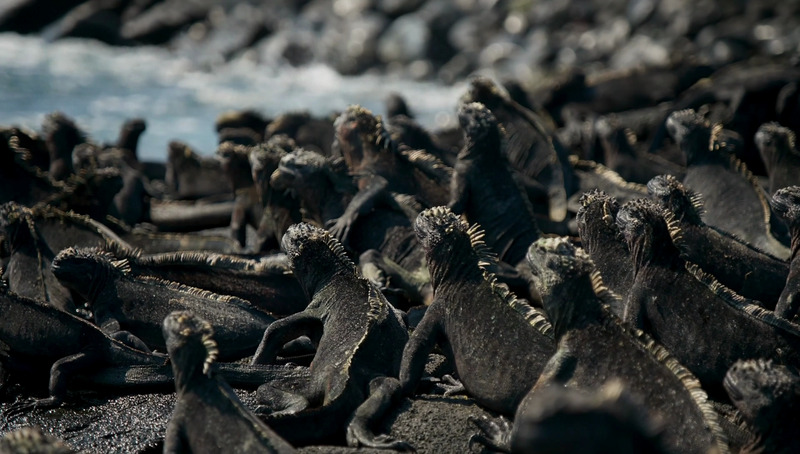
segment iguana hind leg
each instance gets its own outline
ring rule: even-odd
[[[277,357],[278,353],[285,344],[304,335],[308,336],[313,344],[317,342],[321,335],[322,327],[322,323],[319,318],[304,312],[300,312],[274,322],[265,330],[262,340],[257,349],[251,361],[251,364],[270,364],[274,363]]]
[[[401,389],[399,381],[392,377],[378,377],[371,380],[369,386],[369,396],[356,410],[347,427],[346,437],[348,445],[352,447],[357,447],[361,446],[374,448],[404,450],[413,450],[412,446],[406,442],[396,439],[384,434],[377,435],[371,430],[384,415],[395,403],[401,396]]]
[[[259,403],[257,409],[257,413],[268,414],[272,416],[277,416],[296,413],[306,409],[310,406],[309,401],[302,395],[294,392],[281,389],[275,386],[270,383],[266,383],[258,388],[257,393],[257,399]]]

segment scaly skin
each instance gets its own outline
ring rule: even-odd
[[[266,418],[270,426],[292,443],[306,444],[345,437],[348,445],[387,448],[407,448],[407,444],[384,435],[374,435],[369,428],[379,420],[399,394],[400,387],[396,378],[400,365],[400,354],[408,336],[405,326],[398,314],[375,287],[360,276],[355,266],[344,253],[344,247],[325,230],[303,223],[290,227],[281,242],[290,260],[292,268],[311,301],[305,310],[277,321],[268,327],[252,361],[253,365],[274,363],[279,347],[303,334],[308,335],[318,348],[310,366],[311,380],[288,391],[266,383],[259,391],[261,400],[272,413]]]
[[[469,228],[466,222],[444,207],[437,207],[421,212],[415,223],[415,230],[425,252],[434,290],[434,299],[404,349],[400,379],[405,395],[412,395],[420,381],[428,354],[436,344],[441,345],[447,355],[454,363],[456,371],[467,393],[481,405],[494,411],[507,415],[513,414],[517,406],[536,381],[555,348],[550,325],[541,312],[515,297],[504,284],[497,283],[495,276],[485,270],[494,261],[485,244],[479,241],[478,227]]]
[[[800,258],[800,186],[791,186],[779,190],[775,193],[771,201],[772,208],[787,222],[791,235],[791,248],[792,252],[789,273],[775,308],[775,315],[788,320],[795,320],[800,310]]]
[[[247,409],[224,379],[213,370],[217,347],[213,339],[213,329],[209,323],[187,312],[172,312],[163,321],[163,333],[173,370],[177,395],[175,409],[167,427],[163,453],[183,453],[245,452],[282,454],[295,452],[292,446],[276,434],[262,421]]]

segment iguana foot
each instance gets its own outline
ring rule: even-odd
[[[380,449],[389,449],[408,452],[416,452],[413,446],[407,442],[397,439],[385,434],[376,435],[368,430],[365,426],[357,424],[349,424],[346,433],[346,439],[349,447],[366,447]]]
[[[447,397],[455,395],[466,392],[465,388],[462,382],[450,375],[447,374],[441,377],[441,381],[435,384],[434,389],[440,392]]]
[[[513,426],[509,420],[501,416],[496,419],[492,419],[485,416],[478,417],[470,416],[469,421],[473,423],[481,432],[470,437],[469,444],[471,451],[474,444],[482,445],[482,452],[497,452],[510,453],[510,437]]]
[[[269,384],[264,384],[258,388],[256,396],[259,404],[256,409],[256,413],[272,416],[282,416],[296,413],[309,407],[309,401],[301,395],[279,389]]]
[[[23,414],[37,409],[52,408],[56,407],[62,404],[63,400],[59,398],[50,396],[52,397],[40,399],[31,398],[18,400],[8,406],[3,413],[3,422],[5,423]]]

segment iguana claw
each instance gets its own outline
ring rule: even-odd
[[[512,429],[512,425],[510,421],[502,416],[496,419],[492,419],[485,416],[478,417],[470,416],[469,421],[475,425],[481,432],[470,437],[469,441],[470,451],[475,444],[481,444],[485,453],[487,448],[491,452],[510,452],[510,438]]]
[[[415,448],[407,442],[397,439],[385,434],[375,435],[367,431],[362,427],[358,427],[352,424],[347,427],[346,439],[349,446],[356,447],[360,446],[379,449],[390,449],[398,451],[411,452],[416,452]]]

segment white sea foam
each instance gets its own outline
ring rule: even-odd
[[[213,153],[217,142],[213,124],[219,112],[231,109],[253,108],[267,115],[296,110],[307,110],[316,115],[323,115],[342,110],[351,104],[361,104],[377,113],[384,113],[383,100],[391,90],[403,94],[422,124],[430,128],[452,125],[458,96],[465,91],[464,85],[446,86],[429,82],[418,82],[391,77],[369,75],[346,77],[325,66],[317,64],[300,68],[259,65],[243,57],[211,70],[201,69],[187,59],[174,56],[167,50],[154,47],[120,48],[83,40],[64,40],[50,43],[36,37],[0,33],[0,125],[20,125],[39,131],[45,114],[58,109],[74,118],[96,141],[107,142],[115,139],[121,124],[125,119],[137,116],[146,118],[148,127],[140,142],[141,157],[150,160],[164,160],[168,141],[174,139],[185,141],[204,154]]]

